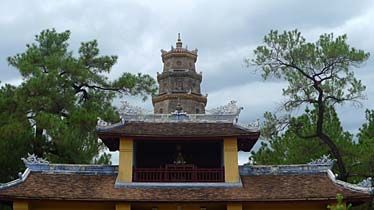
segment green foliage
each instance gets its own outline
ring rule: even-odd
[[[145,98],[150,94],[154,94],[157,90],[156,81],[148,75],[125,73],[114,81],[107,77],[117,60],[117,56],[101,56],[96,41],[82,42],[77,54],[69,50],[69,43],[70,31],[59,33],[53,29],[43,31],[35,37],[35,42],[27,45],[26,51],[8,58],[9,64],[17,69],[23,77],[23,83],[18,87],[13,89],[15,94],[9,99],[14,101],[14,105],[6,104],[1,114],[16,112],[12,123],[8,125],[12,128],[22,121],[25,128],[19,128],[19,134],[24,133],[30,136],[21,138],[25,145],[31,145],[31,152],[41,157],[45,157],[52,162],[59,163],[89,163],[94,161],[94,156],[100,164],[110,162],[110,155],[106,154],[102,158],[97,156],[104,146],[98,141],[95,131],[98,116],[107,121],[120,121],[116,108],[112,106],[113,99],[118,96],[131,95],[139,95]],[[11,160],[14,162],[25,156],[25,152],[17,154],[17,158]],[[4,131],[0,135],[4,135],[11,132],[11,129],[3,126]],[[22,107],[14,111],[13,107]],[[8,155],[9,151],[1,154]],[[13,175],[15,170],[11,170]],[[1,161],[5,160],[3,156]]]
[[[255,58],[247,60],[247,64],[256,64],[262,71],[262,76],[265,80],[273,77],[287,81],[289,85],[282,91],[287,100],[282,105],[284,110],[288,112],[309,105],[316,107],[316,117],[312,119],[315,125],[309,123],[312,127],[305,126],[306,122],[301,119],[297,120],[290,118],[290,114],[280,120],[270,114],[266,117],[272,118],[274,125],[268,124],[265,133],[270,135],[279,133],[273,129],[286,128],[285,124],[291,126],[291,131],[298,137],[311,140],[318,139],[327,146],[329,151],[336,160],[340,179],[346,180],[348,176],[345,162],[342,157],[342,148],[337,147],[337,141],[331,133],[325,126],[328,109],[336,104],[342,104],[346,102],[352,102],[360,104],[358,100],[365,98],[364,92],[365,88],[361,81],[355,78],[352,67],[357,67],[369,58],[369,53],[353,48],[348,44],[346,35],[339,36],[335,38],[332,34],[322,34],[315,43],[307,42],[300,32],[294,30],[292,31],[286,31],[280,34],[276,31],[272,31],[264,37],[264,45],[258,47],[254,50]]]
[[[351,209],[351,204],[346,205],[343,200],[343,196],[341,194],[337,194],[336,198],[337,200],[337,204],[335,205],[328,205],[327,208],[331,210],[347,210]]]
[[[360,154],[360,158],[352,168],[352,176],[356,176],[358,178],[354,181],[359,181],[363,178],[370,177],[374,177],[374,151],[373,153],[374,147],[374,110],[366,110],[366,121],[359,130],[359,132],[357,136],[358,138],[357,150],[357,154]]]
[[[12,207],[12,203],[10,202],[0,202],[0,210],[12,210],[13,208]]]
[[[28,152],[31,152],[31,142],[28,140],[32,138],[33,132],[26,115],[20,113],[19,111],[23,107],[19,107],[17,101],[15,97],[16,92],[16,88],[10,85],[6,85],[0,88],[0,110],[7,110],[0,112],[0,163],[1,167],[0,174],[0,183],[10,180],[18,178],[17,175],[18,172],[23,171],[24,166],[20,158],[26,156]]]
[[[257,47],[254,52],[256,57],[252,60],[248,59],[247,64],[253,63],[261,68],[262,72],[262,76],[265,80],[272,76],[276,78],[286,80],[289,84],[288,88],[283,89],[283,95],[288,97],[287,103],[285,103],[285,109],[290,110],[297,108],[304,103],[313,103],[318,100],[319,92],[316,86],[320,87],[324,93],[322,97],[323,101],[329,104],[341,103],[364,98],[363,92],[366,88],[361,82],[355,78],[351,67],[357,67],[369,58],[369,53],[354,48],[349,46],[346,35],[339,36],[335,39],[333,34],[322,34],[316,43],[307,42],[300,32],[295,31],[286,31],[281,34],[276,31],[271,31],[264,39],[265,45]]]
[[[111,154],[107,153],[104,153],[98,157],[94,159],[93,163],[96,164],[112,164],[111,159]]]
[[[304,114],[292,119],[295,123],[290,124],[283,133],[277,133],[272,135],[268,135],[268,142],[263,142],[259,150],[252,152],[252,160],[257,164],[303,164],[309,162],[314,159],[320,158],[321,156],[329,153],[329,148],[317,138],[307,139],[302,138],[295,134],[296,125],[302,122],[304,135],[307,135],[315,130],[316,124],[315,120],[317,112],[316,109],[311,110],[306,109]],[[331,106],[327,111],[324,120],[324,129],[334,142],[341,150],[343,158],[347,164],[351,165],[357,158],[354,152],[354,144],[352,141],[352,135],[349,133],[344,131],[336,112]],[[269,132],[270,128],[266,127],[266,123],[268,125],[274,126],[273,122],[276,118],[270,113],[265,114],[265,126],[261,129],[269,131],[264,131],[263,133]]]
[[[323,155],[330,153],[329,148],[322,142],[316,138],[310,139],[305,139],[296,135],[295,131],[297,123],[291,124],[286,128],[284,132],[275,132],[274,121],[281,121],[270,113],[266,113],[265,120],[261,132],[264,134],[268,133],[266,142],[262,142],[258,151],[252,151],[251,161],[257,164],[301,164],[309,162],[313,159],[317,159]],[[341,123],[334,109],[331,106],[324,118],[324,129],[338,147],[341,152],[343,160],[346,164],[349,182],[357,183],[368,177],[374,177],[374,156],[373,152],[374,144],[374,110],[366,110],[366,121],[361,127],[357,135],[358,139],[354,140],[353,135],[343,130]],[[305,113],[293,119],[296,122],[303,124],[303,131],[306,134],[313,131],[316,125],[315,120],[317,111],[315,109],[311,111],[306,108]]]

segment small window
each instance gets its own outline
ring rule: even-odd
[[[163,114],[163,109],[161,107],[159,110],[160,115],[161,114]]]
[[[197,107],[196,112],[196,114],[199,114],[200,111]]]
[[[183,79],[177,79],[176,82],[176,90],[183,90],[184,89],[183,86]]]

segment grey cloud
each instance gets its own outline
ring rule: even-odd
[[[254,87],[246,92],[239,89],[248,88],[248,84],[261,81],[260,74],[253,74],[253,68],[245,68],[243,61],[244,57],[249,56],[256,45],[260,45],[263,37],[271,29],[285,30],[297,28],[312,41],[321,33],[348,33],[349,40],[353,46],[373,51],[374,41],[371,20],[374,16],[373,2],[368,0],[358,2],[334,0],[330,1],[321,0],[313,1],[284,0],[252,1],[196,1],[99,1],[94,3],[88,0],[76,1],[28,1],[16,0],[12,1],[2,1],[0,8],[0,77],[2,83],[19,78],[19,74],[8,66],[5,58],[25,50],[25,44],[33,41],[34,35],[44,29],[53,27],[60,31],[68,29],[72,32],[70,48],[76,52],[81,42],[97,39],[102,54],[114,54],[120,57],[109,78],[116,78],[125,71],[146,73],[156,76],[156,72],[163,70],[159,49],[169,49],[171,44],[175,44],[176,34],[181,31],[183,42],[191,48],[199,48],[198,71],[203,71],[202,91],[210,94],[208,106],[227,103],[227,98],[218,97],[223,93],[228,93],[229,90],[240,92],[233,97],[247,105],[240,119],[244,122],[248,122],[262,115],[265,110],[274,111],[277,105],[272,99],[265,96],[257,96],[253,100],[263,97],[264,104],[259,105],[253,101],[247,100],[250,91],[262,92],[267,90]],[[372,58],[363,68],[358,70],[356,74],[367,86],[368,100],[363,102],[365,108],[374,108],[374,87],[370,84],[374,77],[372,71],[374,64]],[[363,112],[363,110],[353,110],[348,106],[341,114],[342,122],[347,129],[353,129],[360,126],[363,118],[349,115],[350,113]],[[276,82],[267,83],[270,90],[278,87]],[[138,105],[152,107],[149,100]],[[135,103],[140,103],[139,99],[130,98]]]
[[[179,24],[186,30],[194,45],[211,49],[218,49],[222,50],[243,44],[247,44],[258,43],[267,32],[271,29],[282,29],[321,27],[331,27],[336,25],[340,25],[350,18],[363,12],[367,7],[365,2],[360,4],[350,1],[324,1],[235,1],[235,3],[228,1],[217,1],[213,4],[209,1],[201,1],[193,8],[189,8],[185,11],[181,11],[181,15],[176,17]]]

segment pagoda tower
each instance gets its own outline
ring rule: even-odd
[[[179,32],[175,49],[172,45],[170,51],[161,50],[161,54],[163,65],[163,69],[162,74],[158,73],[157,78],[159,85],[159,93],[155,96],[152,99],[155,114],[169,114],[181,106],[184,112],[191,114],[204,114],[207,101],[207,97],[202,95],[200,86],[202,79],[202,74],[196,72],[195,64],[197,60],[197,49],[190,50],[186,47],[183,47]]]

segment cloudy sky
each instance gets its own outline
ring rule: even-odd
[[[282,101],[281,88],[287,84],[281,81],[264,82],[253,68],[247,68],[243,62],[244,58],[252,56],[253,49],[261,44],[263,36],[272,29],[283,30],[299,29],[309,41],[315,41],[321,33],[347,34],[351,45],[370,52],[374,57],[374,1],[312,0],[308,1],[290,0],[259,0],[215,1],[201,0],[185,1],[166,0],[156,1],[124,0],[113,1],[65,0],[37,1],[1,0],[0,5],[0,82],[5,83],[18,84],[22,81],[17,71],[9,66],[6,61],[7,57],[24,51],[26,43],[32,42],[35,35],[44,29],[54,28],[58,31],[70,30],[72,34],[70,44],[71,50],[77,51],[80,42],[97,39],[102,54],[119,55],[119,60],[109,77],[114,78],[126,71],[147,73],[155,77],[157,72],[162,72],[162,64],[160,56],[160,49],[169,49],[171,44],[175,44],[177,33],[181,33],[183,43],[192,48],[199,48],[197,67],[203,74],[202,92],[209,94],[207,107],[211,108],[224,104],[231,100],[237,100],[239,105],[244,107],[241,117],[241,122],[249,122],[262,117],[264,111],[275,111]],[[372,56],[363,67],[355,70],[357,76],[367,87],[367,100],[363,101],[363,108],[355,108],[348,104],[338,109],[344,128],[355,133],[364,120],[364,112],[365,108],[374,109],[374,67],[374,60]],[[143,103],[135,99],[130,99],[133,103],[151,110],[150,100]],[[241,163],[247,159],[248,154],[240,154]]]

